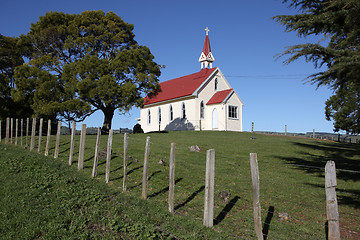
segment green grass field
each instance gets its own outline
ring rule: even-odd
[[[76,136],[74,162],[71,167],[67,166],[70,142],[70,136],[62,135],[59,159],[50,158],[54,151],[55,137],[52,137],[50,157],[39,157],[35,150],[31,153],[22,150],[20,146],[7,146],[2,143],[0,150],[2,186],[0,232],[5,238],[12,239],[21,230],[13,230],[14,226],[24,230],[29,238],[47,238],[64,234],[67,238],[78,237],[111,238],[115,236],[119,238],[162,238],[168,233],[179,238],[206,239],[255,239],[253,219],[251,178],[250,174],[249,153],[258,153],[262,220],[267,239],[325,239],[326,214],[325,209],[324,168],[327,161],[332,160],[336,162],[338,181],[337,191],[342,239],[360,239],[360,145],[299,138],[271,136],[247,133],[223,132],[172,132],[168,133],[137,134],[129,136],[128,192],[122,194],[123,168],[123,134],[114,135],[110,179],[109,184],[105,184],[105,158],[100,159],[97,179],[91,179],[96,135],[87,135],[86,141],[84,170],[77,172],[78,149],[80,136]],[[215,194],[214,228],[208,229],[202,226],[204,198],[206,149],[215,149],[215,192],[229,191],[232,195],[227,203]],[[175,195],[175,216],[167,213],[169,159],[171,142],[176,142]],[[140,200],[145,140],[147,136],[151,136],[148,200]],[[29,202],[37,202],[39,197],[49,205],[50,211],[41,210],[41,203],[33,207]],[[190,145],[198,145],[203,151],[197,152],[189,152]],[[101,149],[105,149],[107,142],[107,136],[101,136]],[[287,213],[291,217],[286,221],[278,217],[278,213]],[[40,180],[28,186],[27,182],[37,180],[30,175],[38,176]],[[164,166],[158,164],[161,158],[168,164]],[[31,216],[35,220],[28,223],[26,215]],[[89,209],[89,216],[82,212],[82,208]],[[156,230],[158,227],[163,230],[162,234]],[[51,175],[46,175],[43,171],[50,171]],[[106,205],[97,207],[100,201]],[[45,148],[45,137],[41,148]],[[19,223],[18,218],[23,219],[24,223]],[[28,161],[34,162],[30,167]],[[44,173],[46,178],[42,179]]]

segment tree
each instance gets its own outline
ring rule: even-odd
[[[283,3],[290,3],[290,7],[296,8],[300,10],[300,14],[275,16],[275,20],[286,27],[287,32],[295,31],[301,37],[305,37],[311,35],[316,35],[324,37],[324,41],[317,43],[311,43],[292,46],[279,56],[291,55],[285,62],[286,65],[302,57],[308,62],[313,62],[316,68],[324,67],[327,69],[320,72],[309,76],[310,81],[318,87],[323,86],[328,86],[334,91],[334,95],[326,102],[325,112],[327,120],[334,120],[334,131],[344,130],[350,133],[355,134],[360,133],[360,102],[359,100],[360,90],[360,3],[358,0],[284,0]]]
[[[68,127],[71,128],[71,121],[82,121],[90,114],[91,110],[90,106],[81,100],[74,97],[75,92],[74,87],[67,83],[62,81],[58,76],[38,68],[26,65],[17,67],[15,76],[16,80],[16,90],[13,91],[13,97],[19,102],[27,102],[35,112],[37,116],[49,119],[55,120],[57,116],[68,123]]]
[[[47,13],[31,26],[30,32],[25,36],[21,36],[22,44],[28,46],[27,55],[30,59],[29,63],[18,70],[16,86],[24,86],[17,96],[26,93],[32,94],[33,105],[37,112],[55,110],[67,117],[69,112],[76,117],[86,116],[100,109],[104,114],[103,130],[110,129],[114,112],[117,108],[122,112],[126,112],[133,106],[142,106],[144,94],[156,94],[159,90],[160,66],[153,61],[154,57],[147,47],[138,45],[134,38],[133,25],[126,23],[112,11],[106,14],[102,11],[86,11],[79,15],[56,12]],[[26,88],[33,81],[40,83],[30,87],[34,87],[33,92]],[[53,93],[49,93],[46,88],[52,89]]]
[[[336,119],[334,126],[335,131],[344,130],[350,133],[360,133],[360,110],[359,106],[360,98],[360,89],[354,83],[349,83],[338,89],[335,95],[331,96],[326,102],[325,112],[327,120],[330,120],[331,118]]]
[[[7,117],[26,117],[31,115],[32,111],[29,105],[25,102],[14,102],[11,96],[11,92],[15,85],[14,72],[16,67],[22,65],[24,62],[22,57],[22,53],[17,45],[19,39],[11,37],[7,37],[0,34],[0,119],[4,119]]]

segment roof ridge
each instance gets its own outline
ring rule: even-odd
[[[200,70],[200,71],[193,73],[178,77],[168,80],[161,82],[160,84],[168,82],[175,80],[177,80],[185,77],[189,77],[189,76],[198,74],[202,72],[214,71],[217,68],[215,67],[213,68],[208,68],[210,69],[206,68]],[[196,77],[199,78],[203,76],[198,76],[200,77]],[[206,74],[205,72],[204,76]]]

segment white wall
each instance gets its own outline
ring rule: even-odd
[[[229,98],[229,99],[226,103],[226,110],[227,130],[232,131],[242,131],[242,110],[243,104],[239,98],[237,97],[235,93]],[[238,108],[238,119],[234,119],[228,118],[228,108],[229,104],[231,106],[237,106]]]
[[[181,99],[178,101],[170,101],[164,104],[155,104],[150,106],[146,106],[140,110],[141,126],[144,132],[155,131],[159,130],[158,112],[159,106],[161,109],[161,117],[160,130],[186,130],[186,120],[188,121],[188,127],[193,128],[190,130],[194,130],[198,128],[198,118],[196,118],[196,111],[193,111],[196,109],[195,102],[196,102],[194,97],[187,98]],[[185,105],[186,119],[187,120],[182,119],[182,106],[183,102]],[[170,105],[172,105],[173,113],[173,122],[170,121]],[[150,110],[151,118],[151,122],[152,123],[148,124],[148,110]]]
[[[220,122],[218,123],[219,129],[217,130],[225,130],[225,123],[220,121],[224,121],[224,118],[222,117],[224,113],[224,109],[222,109],[221,104],[211,105],[206,105],[206,104],[217,91],[220,91],[225,90],[230,88],[230,87],[226,80],[225,80],[220,72],[217,72],[209,81],[206,85],[204,85],[199,94],[196,105],[198,106],[198,109],[200,109],[200,103],[203,99],[205,106],[205,118],[202,122],[202,129],[205,130],[213,130],[212,127],[212,112],[214,108],[216,108],[218,112],[218,118]],[[216,92],[215,90],[215,81],[216,77],[218,81],[218,87]],[[200,113],[198,113],[199,117]]]

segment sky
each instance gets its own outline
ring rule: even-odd
[[[276,60],[276,55],[284,51],[287,46],[303,43],[317,42],[320,38],[299,38],[295,32],[285,33],[285,28],[270,18],[279,15],[297,14],[296,10],[290,9],[280,0],[255,0],[251,1],[237,0],[209,0],[205,1],[185,0],[180,1],[158,0],[126,0],[71,0],[54,1],[44,0],[3,0],[0,9],[0,34],[17,37],[28,32],[31,24],[37,22],[39,17],[50,11],[58,11],[77,14],[87,10],[102,10],[106,12],[113,11],[125,21],[134,25],[135,40],[141,45],[149,47],[157,63],[165,66],[160,77],[160,82],[200,71],[199,57],[204,43],[206,26],[210,29],[209,35],[212,53],[215,59],[212,67],[219,67],[223,74],[245,104],[243,108],[243,131],[251,131],[251,123],[254,122],[254,131],[272,131],[283,132],[286,124],[288,132],[320,132],[333,132],[333,123],[326,120],[324,112],[325,102],[332,94],[332,90],[323,87],[319,88],[306,82],[306,77],[321,70],[314,68],[313,63],[307,63],[302,59],[288,65],[283,64],[284,58]],[[120,114],[116,110],[112,124],[112,129],[131,128],[137,123],[136,119],[140,117],[140,109],[134,107],[129,113]],[[102,112],[97,111],[83,122],[89,127],[101,127],[104,119]]]

